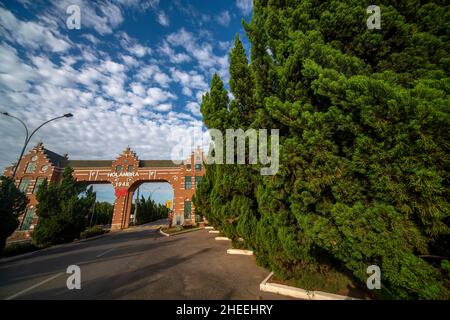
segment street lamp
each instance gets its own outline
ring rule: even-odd
[[[29,133],[28,129],[26,125],[21,119],[6,112],[1,112],[2,115],[10,117],[15,119],[19,121],[23,126],[25,128],[26,134],[24,145],[17,163],[14,169],[13,176],[12,175],[13,180],[14,180],[21,160],[28,144],[35,133],[42,127],[50,122],[63,118],[69,118],[73,117],[73,113],[68,113],[63,115],[46,121],[39,126],[29,135]]]

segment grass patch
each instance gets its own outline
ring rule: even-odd
[[[22,242],[14,243],[7,245],[4,249],[1,255],[3,257],[11,257],[27,253],[36,251],[42,249],[42,247],[37,246],[37,245],[30,241],[25,241],[27,242]]]
[[[366,289],[356,282],[349,276],[344,273],[334,269],[329,269],[328,271],[322,272],[307,270],[302,271],[300,277],[295,279],[283,279],[275,274],[269,281],[275,283],[282,284],[307,290],[310,291],[320,291],[340,295],[363,299],[374,299],[374,296]]]

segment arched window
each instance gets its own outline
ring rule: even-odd
[[[28,163],[28,164],[26,168],[26,173],[34,173],[36,168],[36,162],[32,162]]]
[[[191,214],[192,208],[191,201],[187,200],[185,200],[184,203],[184,219],[187,220],[191,219]]]

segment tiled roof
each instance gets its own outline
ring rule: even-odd
[[[68,160],[65,157],[58,154],[54,152],[44,148],[43,150],[49,160],[53,165],[57,167],[61,167],[65,166],[65,162]]]
[[[144,168],[165,168],[180,167],[171,160],[142,160],[140,161],[139,162],[139,167]]]
[[[67,165],[73,168],[110,168],[112,165],[113,160],[68,160]]]

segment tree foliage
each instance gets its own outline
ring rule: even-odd
[[[142,196],[138,203],[137,213],[136,218],[136,225],[140,225],[167,218],[170,211],[164,205],[158,204],[150,198],[146,199]]]
[[[27,196],[16,187],[13,180],[2,175],[0,178],[0,253],[2,252],[5,246],[6,240],[19,226],[19,221],[18,217],[24,212],[28,202]]]
[[[251,44],[251,60],[249,65],[242,44],[238,38],[230,55],[230,90],[234,97],[230,102],[227,90],[219,77],[214,74],[210,91],[204,97],[201,109],[207,127],[222,130],[229,128],[253,128],[280,129],[280,170],[274,177],[261,177],[254,166],[210,165],[195,198],[196,209],[234,240],[244,238],[247,245],[255,250],[259,263],[286,277],[295,277],[306,268],[319,269],[329,266],[345,268],[364,284],[367,278],[366,269],[371,265],[381,266],[383,295],[398,298],[439,299],[449,297],[448,284],[439,265],[423,259],[428,255],[449,256],[450,194],[449,182],[450,152],[450,57],[449,25],[450,9],[441,1],[424,4],[418,1],[384,1],[381,7],[381,30],[369,30],[366,25],[368,1],[254,0],[254,16],[244,27]]]
[[[89,225],[106,225],[111,224],[114,210],[114,205],[110,203],[106,202],[96,202],[91,212],[88,217],[88,221],[87,221]]]
[[[96,198],[91,186],[87,191],[85,185],[78,183],[72,175],[73,169],[67,166],[63,173],[62,179],[60,184],[44,182],[39,189],[37,196],[38,203],[36,212],[39,217],[38,223],[32,235],[34,240],[41,245],[48,245],[69,242],[79,237],[80,233],[85,229],[87,218],[91,211]],[[82,192],[85,195],[81,196]]]

